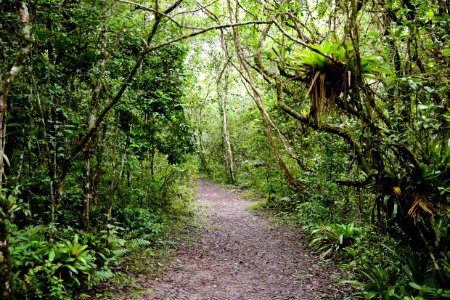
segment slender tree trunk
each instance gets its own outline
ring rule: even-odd
[[[50,190],[51,206],[51,222],[54,223],[55,221],[55,209],[56,205],[55,196],[56,169],[55,155],[51,156],[50,147],[47,128],[47,124],[45,120],[45,117],[39,92],[35,83],[34,78],[32,78],[32,84],[34,87],[36,92],[35,97],[39,114],[40,122],[42,126],[42,131],[45,143],[44,145],[46,153],[45,160],[47,164],[48,172],[50,179],[49,186]],[[30,95],[32,92],[30,89]]]
[[[120,181],[123,176],[124,171],[125,167],[126,155],[129,144],[128,136],[127,140],[120,156],[120,166],[118,170],[116,163],[115,155],[116,157],[115,151],[113,146],[113,151],[111,160],[112,164],[111,166],[112,170],[112,175],[110,189],[109,193],[108,214],[108,218],[111,218],[112,214],[112,209],[114,201],[115,194],[119,185]],[[120,127],[117,127],[116,134],[116,144],[120,144],[118,142],[120,138]]]
[[[90,209],[93,210],[97,208],[99,204],[99,193],[100,179],[102,174],[101,169],[102,171],[103,157],[103,141],[104,131],[106,130],[106,126],[103,126],[105,130],[97,135],[96,156],[96,165],[93,173],[91,177],[92,178],[91,185],[91,191],[92,195]],[[97,219],[93,218],[90,223],[90,227],[92,228],[92,232],[97,233]]]
[[[96,147],[96,164],[95,169],[92,176],[92,186],[93,196],[92,201],[93,207],[94,207],[98,206],[99,202],[98,200],[99,196],[99,187],[102,170],[104,146],[104,137],[106,130],[106,124],[103,128],[102,132],[98,134],[97,138]]]
[[[203,136],[202,126],[196,126],[196,132],[194,136],[198,150],[197,153],[200,159],[200,162],[209,179],[210,177],[211,179],[211,171],[208,164],[208,160],[206,159],[204,149],[202,136]],[[200,120],[204,119],[203,118],[202,110],[204,106],[205,106],[209,96],[209,91],[208,91],[203,101],[205,102],[200,102],[198,106],[197,105],[198,112],[196,113],[192,112],[190,118],[192,119],[197,118],[196,123],[200,125]]]
[[[115,163],[113,163],[114,167],[113,177],[110,189],[110,196],[109,194],[110,201],[108,209],[108,213],[109,219],[112,215],[112,210],[114,197],[121,179],[123,177],[124,167],[125,169],[126,153],[126,149],[122,152],[121,157],[120,167],[117,175],[117,171],[115,167]]]
[[[234,43],[235,49],[241,68],[236,68],[245,82],[247,83],[250,88],[249,94],[251,95],[260,113],[265,130],[266,136],[278,162],[289,183],[295,188],[299,190],[303,190],[307,187],[303,183],[299,181],[293,176],[281,155],[277,146],[275,143],[271,130],[271,121],[270,117],[265,109],[262,99],[243,53],[241,47],[242,49],[236,27],[232,27],[232,36]],[[228,5],[229,16],[231,23],[234,18],[237,22],[237,15],[233,16],[230,0],[226,1]]]
[[[217,88],[219,99],[220,109],[222,121],[222,137],[224,148],[224,157],[225,161],[228,171],[231,183],[236,185],[236,179],[235,175],[234,166],[233,154],[231,145],[228,125],[227,108],[227,104],[229,81],[229,71],[228,66],[225,66],[226,69],[224,73],[224,83],[223,90],[221,90],[219,80],[217,83]]]
[[[83,150],[84,158],[83,176],[84,178],[84,189],[83,212],[83,230],[87,231],[89,229],[90,221],[89,217],[90,207],[90,203],[92,198],[90,168],[91,148],[90,142],[85,150],[84,152]]]
[[[198,130],[197,144],[198,146],[198,153],[200,160],[201,163],[204,169],[207,174],[208,178],[211,178],[212,174],[205,156],[204,154],[204,150],[202,136],[203,133],[202,132],[199,128]]]
[[[155,147],[153,142],[151,147],[150,154],[150,168],[151,178],[152,180],[154,179],[155,163],[154,165],[155,159]]]
[[[84,181],[84,190],[83,213],[83,228],[86,232],[90,226],[90,216],[89,218],[91,202],[93,198],[92,185],[93,179],[91,169],[91,159],[95,146],[94,141],[98,142],[99,137],[97,133],[88,140],[83,150],[84,158],[84,165],[83,169]],[[97,81],[95,87],[94,86],[90,106],[90,112],[88,120],[88,128],[92,128],[94,126],[99,104],[99,100],[102,88],[101,76]],[[103,72],[105,68],[105,62],[107,55],[107,48],[106,21],[103,17],[101,31],[102,35],[101,42],[101,46],[99,62],[100,70]]]
[[[20,181],[22,174],[23,164],[25,151],[22,151],[19,158],[19,165],[16,176],[15,181],[16,181],[16,185],[17,187],[20,183]]]

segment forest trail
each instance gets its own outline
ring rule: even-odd
[[[337,286],[333,275],[336,271],[333,267],[324,265],[304,244],[299,243],[298,234],[280,226],[274,225],[247,210],[251,202],[226,189],[202,180],[198,184],[196,197],[201,207],[200,218],[204,218],[205,227],[201,239],[192,245],[181,246],[176,252],[168,271],[160,278],[151,284],[151,293],[141,295],[140,299],[216,299],[220,300],[239,299],[343,299],[343,293]]]

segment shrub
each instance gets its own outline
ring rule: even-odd
[[[357,227],[352,223],[348,225],[344,224],[336,224],[325,226],[317,226],[311,233],[313,237],[309,245],[316,251],[321,253],[321,257],[329,257],[341,251],[346,247],[354,243],[357,237],[360,233],[361,229]]]

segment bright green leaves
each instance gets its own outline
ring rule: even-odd
[[[333,63],[333,60],[340,62],[345,61],[346,57],[346,50],[343,46],[338,43],[332,43],[325,41],[320,45],[311,45],[307,48],[300,50],[295,51],[291,57],[292,63],[300,64],[298,65],[321,70],[325,68],[328,64]]]
[[[384,79],[383,76],[390,75],[394,74],[389,65],[384,61],[382,57],[372,54],[373,55],[368,55],[361,57],[361,66],[364,77],[368,79]],[[376,75],[380,75],[383,77],[378,76]]]
[[[307,48],[301,50],[297,50],[290,56],[290,62],[300,66],[300,72],[307,72],[311,69],[320,71],[321,70],[325,71],[328,68],[330,68],[337,63],[342,63],[342,67],[347,66],[347,70],[351,72],[354,67],[354,51],[351,45],[343,46],[342,43],[332,43],[325,41],[320,45],[311,45]],[[361,56],[361,67],[363,72],[366,77],[374,77],[375,73],[384,74],[390,74],[392,72],[386,63],[384,63],[382,57],[374,54],[370,55]],[[306,76],[311,78],[311,75]]]
[[[93,263],[94,259],[92,250],[87,249],[89,245],[83,245],[79,243],[78,235],[75,235],[73,241],[67,240],[63,243],[58,244],[52,248],[48,254],[48,258],[45,263],[46,263],[45,268],[50,271],[50,276],[54,276],[58,278],[63,279],[66,285],[70,285],[74,284],[77,286],[81,286],[81,280],[87,280],[87,282],[97,266]]]
[[[329,257],[333,256],[338,255],[337,253],[343,250],[347,247],[354,243],[361,232],[361,228],[357,227],[352,223],[347,225],[345,224],[334,224],[326,226],[318,226],[312,230],[311,235],[312,237],[309,245],[316,251],[321,253],[321,257]]]

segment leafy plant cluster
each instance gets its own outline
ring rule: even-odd
[[[166,227],[166,221],[162,219],[162,214],[151,214],[148,210],[129,207],[124,209],[126,217],[113,220],[96,233],[82,231],[82,230],[57,224],[43,225],[30,225],[21,229],[14,225],[10,224],[12,234],[10,238],[10,258],[13,263],[12,269],[14,275],[13,282],[15,286],[16,296],[22,299],[71,299],[81,293],[91,293],[97,284],[110,279],[121,270],[125,257],[134,251],[154,246],[156,241],[162,238],[162,234]],[[31,212],[20,207],[14,211],[19,215],[23,212],[27,213]],[[135,218],[136,213],[139,217]],[[113,224],[119,224],[123,227]]]
[[[188,47],[183,42],[174,42],[149,52],[148,47],[173,38],[176,29],[160,19],[169,15],[156,13],[167,3],[155,8],[153,17],[140,10],[130,10],[128,4],[111,1],[64,2],[48,1],[3,1],[0,5],[2,13],[0,17],[0,96],[2,100],[1,123],[0,185],[2,189],[0,201],[0,243],[11,247],[0,247],[0,298],[11,299],[15,296],[21,299],[69,299],[88,290],[91,294],[100,282],[118,273],[136,249],[155,248],[170,224],[178,216],[189,213],[190,196],[186,187],[193,168],[189,161],[194,150],[190,123],[186,115],[185,102],[186,71],[184,65]],[[30,51],[25,53],[22,48],[27,40],[30,44]],[[8,79],[11,73],[16,75],[10,86]],[[14,287],[3,295],[3,286]]]
[[[325,226],[317,226],[311,233],[310,246],[324,258],[331,257],[338,260],[345,270],[353,274],[354,279],[343,282],[352,285],[357,289],[353,297],[368,299],[444,299],[450,297],[450,290],[448,286],[449,273],[448,266],[449,253],[445,252],[432,264],[428,261],[428,257],[423,253],[411,251],[404,245],[399,244],[391,238],[381,238],[375,236],[381,234],[376,228],[368,226],[356,228],[354,224],[334,224]]]
[[[176,222],[177,216],[190,215],[189,197],[187,189],[179,185],[181,181],[176,179],[176,175],[172,174],[171,180],[167,179],[164,184],[172,186],[155,186],[159,189],[166,189],[160,207],[151,201],[146,207],[135,199],[129,204],[115,204],[114,209],[118,212],[114,217],[106,216],[107,223],[99,222],[95,224],[96,232],[83,230],[64,224],[30,225],[20,228],[21,218],[25,216],[29,217],[32,212],[26,202],[20,199],[19,189],[7,199],[10,208],[9,213],[13,215],[17,222],[6,224],[11,234],[9,238],[9,251],[12,264],[13,280],[16,297],[23,299],[72,299],[83,294],[91,294],[98,289],[97,285],[110,281],[126,266],[133,263],[135,255],[159,247],[159,242],[166,238],[165,233],[168,229],[169,220]],[[139,197],[147,195],[145,191],[140,191]]]

